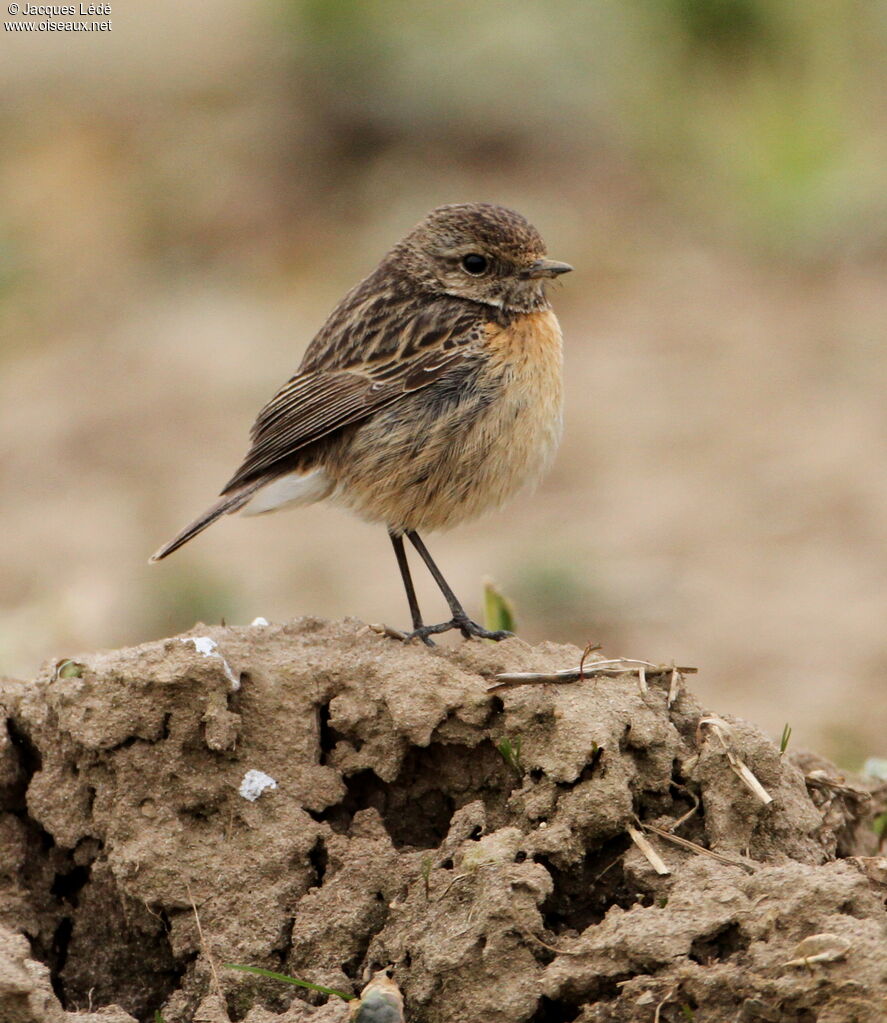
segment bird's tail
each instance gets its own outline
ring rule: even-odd
[[[247,503],[264,480],[230,495],[224,496],[173,538],[154,553],[150,558],[149,562],[157,562],[173,552],[200,533],[224,514],[229,514],[237,511]]]

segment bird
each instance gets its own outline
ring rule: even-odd
[[[409,606],[413,629],[388,634],[434,646],[431,636],[458,629],[465,638],[505,639],[511,632],[487,630],[471,619],[433,560],[419,533],[453,527],[499,505],[539,479],[552,459],[562,432],[562,334],[545,287],[573,267],[549,257],[541,235],[520,213],[500,205],[476,202],[443,205],[429,212],[333,310],[308,347],[297,371],[257,414],[247,454],[215,503],[151,556],[152,563],[165,558],[225,514],[255,515],[330,499],[388,530]],[[413,583],[403,538],[410,541],[447,602],[452,617],[438,624],[424,624]]]
[[[403,1023],[404,1019],[403,1011],[404,1007],[403,997],[397,984],[391,978],[393,968],[387,967],[374,973],[370,981],[363,989],[359,999],[352,999],[349,1018],[354,1023]]]

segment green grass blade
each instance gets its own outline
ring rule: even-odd
[[[521,758],[521,754],[522,740],[521,736],[517,736],[513,743],[506,735],[497,745],[497,748],[507,765],[513,769],[520,778],[525,774]]]
[[[502,595],[493,583],[486,582],[484,588],[484,610],[485,628],[491,631],[505,630],[513,633],[516,628],[513,605],[506,597]]]
[[[322,993],[331,996],[336,996],[346,1001],[354,1000],[355,996],[331,988],[305,981],[262,968],[245,965],[226,963],[224,967],[261,976]]]

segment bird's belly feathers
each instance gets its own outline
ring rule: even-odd
[[[334,497],[367,519],[382,522],[396,529],[438,529],[453,526],[505,501],[523,487],[536,482],[552,458],[562,431],[561,332],[555,316],[549,309],[521,317],[507,328],[491,328],[482,352],[430,386],[407,397],[363,423],[331,447],[322,464],[336,485]]]

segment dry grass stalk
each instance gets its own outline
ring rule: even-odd
[[[845,958],[852,945],[851,941],[847,938],[833,933],[825,932],[809,936],[801,941],[795,949],[795,957],[782,965],[786,967],[792,967],[803,966],[809,968],[812,964],[837,961]]]
[[[743,761],[728,752],[731,767],[737,775],[755,796],[760,800],[763,805],[767,805],[773,801],[773,799],[754,774]]]
[[[596,884],[615,866],[625,857],[625,851],[623,851],[592,879],[592,886]]]
[[[842,795],[859,802],[869,802],[872,798],[872,794],[868,791],[847,785],[843,777],[833,778],[820,768],[805,775],[805,784],[811,788],[816,788],[830,793]]]
[[[648,861],[658,875],[663,876],[667,876],[671,874],[670,870],[645,836],[642,831],[628,823],[626,829],[630,837],[635,844]]]
[[[680,694],[681,670],[672,665],[671,671],[669,689],[667,701],[668,710],[670,710]]]
[[[729,724],[721,718],[714,716],[700,718],[696,731],[697,744],[704,742],[704,733],[709,732],[717,738],[727,758],[731,768],[739,778],[760,801],[764,805],[771,803],[773,799],[754,774],[738,756],[733,749],[730,737],[732,731]]]
[[[547,943],[540,938],[531,931],[523,927],[518,927],[520,933],[525,937],[531,939],[547,950],[554,952],[560,955],[575,956],[586,954],[586,951],[581,949],[566,949],[558,948]]]
[[[387,638],[396,639],[405,642],[408,638],[407,633],[401,631],[380,623],[367,624],[367,627],[371,631]]]
[[[195,918],[199,938],[202,949],[209,965],[213,981],[215,993],[223,1005],[225,1004],[225,999],[213,956],[204,935],[198,910],[189,884],[186,881],[186,888]]]
[[[660,1001],[656,1007],[653,1019],[653,1023],[660,1023],[661,1015],[661,1011],[667,1002],[673,998],[677,992],[677,987],[674,987],[667,992],[664,998]]]
[[[667,830],[673,832],[682,825],[699,810],[701,804],[699,798],[689,789],[684,786],[675,783],[675,787],[686,794],[692,800],[694,805],[680,817],[670,824]]]
[[[590,654],[601,649],[599,644],[588,643],[583,651],[580,661],[579,668],[579,680],[583,681],[585,677],[584,670],[585,661]]]
[[[615,658],[593,662],[591,666],[585,667],[584,662],[579,667],[549,672],[517,672],[501,673],[494,676],[494,682],[486,691],[494,692],[520,685],[552,683],[569,683],[603,677],[615,678],[632,674],[639,677],[643,670],[643,683],[651,676],[678,675],[697,673],[698,669],[694,667],[679,667],[660,665],[629,658]]]
[[[746,861],[713,851],[690,840],[674,834],[670,831],[651,824],[639,822],[643,829],[692,852],[696,854],[706,856],[726,865],[735,866],[745,870],[749,873],[754,873],[757,869],[757,865]]]

